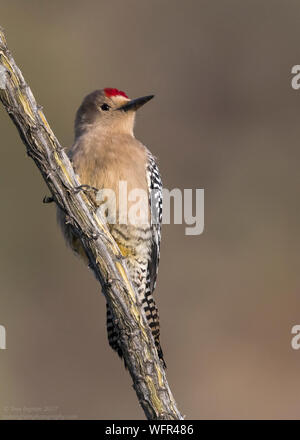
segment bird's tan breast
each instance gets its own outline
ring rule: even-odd
[[[147,158],[147,150],[142,144],[133,137],[128,135],[119,135],[111,138],[98,136],[96,132],[87,135],[76,144],[73,151],[71,149],[71,158],[76,172],[79,176],[82,184],[90,185],[100,189],[104,187],[116,189],[120,180],[125,180],[128,184],[128,189],[139,188],[147,190],[146,168]]]
[[[119,200],[120,182],[126,182],[128,199],[127,204],[128,210],[133,202],[130,198],[130,194],[134,194],[135,190],[142,190],[146,196],[148,193],[148,186],[146,174],[147,160],[147,149],[138,141],[133,136],[120,134],[114,137],[103,137],[96,133],[89,133],[85,138],[79,139],[72,148],[70,155],[74,168],[80,179],[81,184],[89,185],[99,189],[108,189],[113,191],[116,197],[117,207],[119,206]]]

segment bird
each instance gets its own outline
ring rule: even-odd
[[[75,119],[75,140],[67,154],[82,185],[106,192],[107,189],[116,194],[116,199],[105,198],[105,202],[96,198],[96,202],[100,207],[105,206],[105,216],[108,227],[121,252],[145,315],[153,336],[158,356],[165,369],[166,365],[160,342],[160,326],[158,309],[153,296],[157,277],[160,255],[162,212],[162,181],[156,158],[145,145],[135,138],[134,131],[136,111],[155,96],[153,94],[130,100],[126,93],[118,89],[107,87],[92,92],[85,97],[77,111]],[[58,220],[67,242],[75,252],[87,261],[83,247],[70,226],[63,211],[58,207]],[[136,190],[141,194],[145,194],[144,203],[138,205],[135,222],[124,221],[120,206],[127,206],[128,211],[134,211],[134,199],[121,200],[126,196],[120,194],[120,182],[126,183],[127,194]],[[106,303],[106,320],[108,343],[122,359],[122,351],[117,330],[110,307]]]

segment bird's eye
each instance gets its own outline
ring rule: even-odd
[[[110,107],[109,106],[108,104],[104,103],[103,105],[102,103],[101,109],[104,111],[108,111]]]

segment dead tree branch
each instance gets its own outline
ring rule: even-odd
[[[109,232],[104,221],[96,213],[96,208],[88,192],[83,190],[79,191],[80,183],[67,156],[52,131],[45,117],[41,107],[37,105],[36,101],[20,70],[16,64],[8,49],[3,31],[0,29],[0,98],[6,110],[16,126],[29,155],[35,162],[49,188],[53,199],[61,209],[63,209],[74,232],[80,239],[88,256],[90,265],[102,287],[103,292],[113,314],[114,319],[119,331],[122,350],[139,401],[148,419],[182,419],[168,384],[164,370],[158,358],[151,332],[137,299],[136,293],[130,281],[119,249]]]

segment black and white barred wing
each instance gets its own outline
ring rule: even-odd
[[[160,173],[154,157],[149,152],[149,159],[147,171],[148,184],[149,188],[149,201],[151,213],[151,231],[152,235],[151,240],[151,250],[148,268],[148,274],[151,294],[155,288],[160,256],[161,227],[162,219],[162,183]]]

